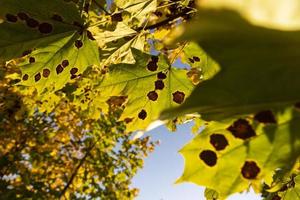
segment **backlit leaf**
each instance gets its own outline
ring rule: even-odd
[[[248,188],[250,183],[257,189],[261,188],[262,181],[270,185],[275,170],[280,168],[291,169],[295,164],[299,156],[300,148],[299,127],[300,129],[300,113],[293,108],[290,108],[283,111],[274,112],[277,123],[259,123],[250,116],[245,116],[240,119],[230,119],[220,122],[211,122],[205,129],[183,148],[180,152],[185,157],[185,170],[178,182],[190,181],[217,191],[222,199],[231,194],[236,192],[240,192]],[[249,135],[250,131],[255,134]]]
[[[84,26],[84,21],[81,17],[79,11],[74,3],[57,0],[50,1],[44,0],[37,2],[34,0],[4,0],[0,2],[0,16],[6,20],[0,26],[0,58],[5,59],[10,59],[25,56],[21,64],[23,85],[34,86],[41,92],[48,87],[52,87],[56,90],[62,88],[69,80],[74,78],[85,70],[89,65],[98,64],[98,50],[97,46]]]

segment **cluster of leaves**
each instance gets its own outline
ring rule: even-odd
[[[16,69],[10,65],[1,70],[0,95],[0,173],[1,177],[0,184],[1,199],[23,199],[27,198],[36,199],[87,199],[91,198],[110,199],[133,199],[138,193],[138,189],[130,187],[131,179],[143,165],[143,160],[153,149],[156,143],[150,142],[149,136],[133,140],[131,134],[125,132],[125,124],[119,120],[120,111],[111,112],[106,115],[102,115],[96,120],[85,117],[75,105],[71,103],[65,98],[61,97],[52,113],[48,114],[40,112],[36,109],[32,114],[29,107],[28,98],[35,98],[31,95],[26,96],[26,92],[10,84],[12,80],[7,72],[12,72]]]
[[[101,1],[81,1],[45,0],[39,1],[5,0],[0,2],[0,58],[1,62],[0,103],[0,191],[2,199],[22,199],[26,198],[39,199],[87,199],[91,198],[110,199],[133,199],[139,190],[130,187],[131,179],[143,164],[143,160],[154,147],[155,143],[150,141],[150,137],[134,138],[131,131],[144,129],[157,118],[163,109],[181,104],[200,80],[200,67],[190,72],[186,69],[175,69],[171,64],[177,59],[178,51],[165,49],[165,54],[158,55],[150,52],[150,40],[156,45],[161,44],[162,38],[169,30],[150,32],[160,25],[170,28],[179,18],[188,17],[193,8],[187,8],[180,2],[139,0],[126,2],[116,1],[110,6]],[[203,63],[198,56],[195,62]],[[182,49],[186,44],[174,47]]]
[[[181,154],[185,157],[186,163],[184,172],[178,182],[190,181],[208,188],[205,196],[209,199],[223,199],[231,194],[243,191],[251,186],[258,193],[263,193],[266,199],[300,199],[298,184],[300,146],[299,129],[299,99],[299,65],[292,58],[299,57],[299,38],[300,34],[298,30],[284,30],[288,28],[299,29],[299,24],[293,23],[289,27],[287,19],[283,25],[277,20],[279,16],[281,7],[249,1],[236,2],[228,1],[210,0],[212,1],[200,1],[198,13],[194,19],[184,27],[185,31],[180,39],[196,41],[219,65],[220,69],[216,75],[198,85],[182,106],[165,112],[164,117],[196,112],[200,114],[202,119],[206,121],[205,129],[181,150]],[[294,16],[293,21],[298,15],[294,13],[288,13],[287,16]],[[283,5],[285,1],[280,1],[279,5]],[[269,8],[274,9],[269,13]],[[257,12],[261,12],[258,17]]]

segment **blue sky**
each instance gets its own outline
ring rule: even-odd
[[[204,188],[193,184],[187,183],[174,185],[175,180],[182,174],[184,165],[184,160],[178,152],[184,144],[194,137],[190,132],[192,124],[190,122],[189,124],[181,125],[176,132],[169,132],[163,125],[145,134],[152,136],[153,140],[159,140],[162,142],[149,157],[145,161],[144,169],[141,169],[133,180],[133,186],[139,188],[140,192],[139,197],[135,200],[204,200],[203,191],[204,193]],[[261,198],[253,192],[245,194],[239,194],[231,196],[228,200],[260,200]]]

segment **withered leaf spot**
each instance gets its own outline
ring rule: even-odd
[[[246,161],[243,166],[241,170],[241,172],[244,178],[249,179],[255,179],[259,173],[260,172],[260,168],[257,166],[256,162],[252,161]]]
[[[167,77],[165,73],[161,72],[160,71],[157,75],[157,78],[160,79],[165,79]]]
[[[62,73],[64,68],[63,68],[61,64],[59,64],[56,68],[56,73],[58,74]]]
[[[39,26],[39,22],[36,20],[32,18],[28,18],[27,20],[26,18],[26,23],[28,27],[33,28],[35,28]]]
[[[73,75],[77,73],[78,72],[78,68],[74,68],[76,67],[72,68],[70,71],[70,74]]]
[[[189,61],[192,63],[194,63],[194,60],[191,58],[189,58]]]
[[[158,93],[157,95],[156,91],[151,91],[147,94],[147,98],[148,96],[149,100],[154,101],[156,101],[158,97]]]
[[[156,63],[157,63],[159,58],[157,57],[159,56],[151,56],[151,60]]]
[[[47,69],[43,69],[43,77],[47,78],[47,76],[48,78],[50,74],[50,70],[46,68]]]
[[[143,120],[147,117],[147,112],[143,109],[139,112],[138,117],[139,118]]]
[[[18,20],[17,16],[10,14],[6,14],[6,16],[5,16],[7,21],[10,22],[14,23],[18,21]]]
[[[35,62],[35,58],[34,57],[30,57],[29,60],[30,63],[34,63]]]
[[[62,22],[63,20],[63,19],[60,15],[54,14],[53,15],[51,18],[52,20]]]
[[[52,32],[53,28],[51,24],[47,23],[41,23],[38,28],[40,32],[44,34],[48,34]]]
[[[215,152],[210,150],[206,150],[202,151],[199,155],[199,158],[203,161],[204,161],[205,164],[211,167],[215,166],[217,162],[217,156]]]
[[[76,48],[78,48],[78,49],[82,47],[83,45],[82,41],[80,40],[76,40],[75,43]]]
[[[27,50],[23,52],[22,55],[22,56],[26,56],[30,54],[32,51],[33,50]]]
[[[164,87],[164,82],[162,80],[159,80],[155,81],[155,89],[158,90],[162,90]]]
[[[67,60],[63,60],[62,63],[62,65],[64,68],[68,66],[69,65],[69,61]]]
[[[78,75],[72,74],[70,78],[70,79],[74,79],[78,77],[76,76]]]
[[[173,101],[179,104],[183,103],[185,96],[185,94],[183,92],[177,91],[172,94],[173,96]]]
[[[40,72],[36,74],[34,78],[35,78],[35,82],[39,81],[41,79],[41,75]]]
[[[147,68],[149,71],[156,71],[158,69],[157,62],[155,62],[151,60],[149,63],[148,61]]]
[[[271,112],[273,111],[267,110],[259,112],[256,114],[255,113],[254,119],[259,122],[264,123],[276,123],[276,120],[274,114]]]
[[[193,56],[193,60],[196,62],[200,62],[200,58],[196,56]]]
[[[125,117],[124,122],[127,124],[133,121],[133,118],[126,118]]]
[[[107,101],[108,104],[113,107],[120,107],[126,102],[127,96],[114,96],[110,97]]]
[[[20,19],[21,20],[27,20],[29,18],[27,14],[23,12],[19,12],[17,15]]]
[[[228,142],[225,136],[221,134],[212,134],[210,137],[210,142],[214,148],[218,151],[223,150],[227,147],[225,146],[228,146]]]
[[[87,30],[87,37],[91,40],[95,40],[95,39],[90,31]]]
[[[123,13],[116,13],[111,16],[111,20],[115,22],[119,22],[123,21],[122,14]]]
[[[256,135],[256,134],[252,127],[247,120],[243,119],[238,119],[228,128],[226,129],[229,131],[236,137],[244,140],[252,137]]]
[[[28,80],[29,77],[28,74],[25,74],[22,78],[23,82],[24,81]]]

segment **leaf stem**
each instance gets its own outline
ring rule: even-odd
[[[184,16],[188,14],[191,10],[189,10],[187,11],[185,10],[177,14],[173,15],[166,19],[155,24],[150,25],[145,27],[140,27],[135,30],[137,31],[146,30],[158,28],[160,27],[168,24],[172,21],[176,19]]]
[[[106,9],[95,0],[92,0],[93,3],[107,15],[111,15]]]

